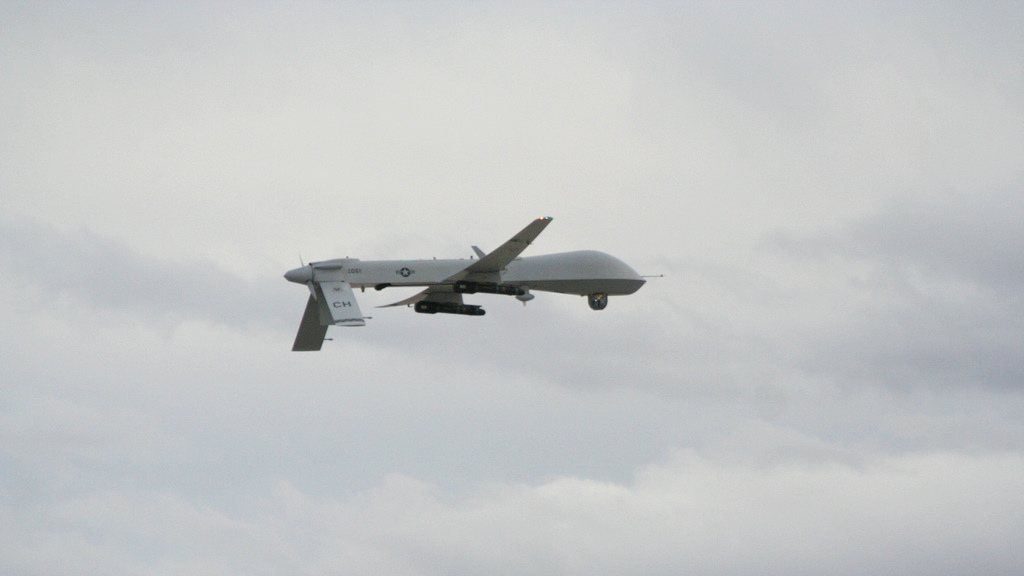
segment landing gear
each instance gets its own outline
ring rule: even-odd
[[[602,310],[607,307],[608,299],[607,294],[601,293],[595,293],[588,295],[588,303],[591,309],[596,310]]]

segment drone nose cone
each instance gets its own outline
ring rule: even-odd
[[[305,266],[303,267],[290,270],[284,275],[285,279],[291,282],[304,284],[312,280],[312,271],[311,266]]]

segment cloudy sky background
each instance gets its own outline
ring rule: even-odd
[[[6,574],[614,574],[1017,574],[1024,561],[1024,9],[1020,3],[697,4],[365,3],[1,3],[0,11],[0,570]],[[469,257],[472,243],[490,251],[539,215],[555,219],[526,255],[586,248],[610,252],[656,280],[597,314],[580,298],[542,293],[526,307],[509,298],[478,296],[487,317],[428,317],[403,309],[374,310],[365,329],[336,329],[318,355],[289,352],[307,293],[280,276],[304,259]],[[412,293],[390,290],[359,295],[364,312]]]

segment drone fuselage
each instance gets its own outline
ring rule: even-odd
[[[532,290],[581,295],[600,293],[611,295],[627,295],[635,292],[646,282],[633,269],[619,259],[601,252],[588,250],[516,258],[501,271],[476,275],[476,282],[494,283]],[[378,287],[418,287],[438,285],[468,266],[471,262],[464,259],[398,260],[363,260],[352,258],[342,258],[313,263],[290,271],[284,276],[289,280],[298,283],[334,281],[345,281],[355,288]]]

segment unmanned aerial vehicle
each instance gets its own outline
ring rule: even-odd
[[[627,264],[612,256],[598,251],[586,250],[525,257],[519,256],[553,220],[549,216],[534,221],[494,251],[486,254],[476,246],[472,247],[477,257],[468,259],[394,260],[365,261],[352,258],[335,259],[311,263],[287,272],[284,277],[291,282],[307,285],[310,294],[292,351],[320,351],[329,326],[365,326],[365,319],[354,296],[353,288],[382,290],[392,287],[425,287],[422,291],[409,298],[381,307],[410,306],[418,313],[482,316],[485,312],[482,306],[464,303],[463,296],[471,294],[492,294],[512,296],[524,303],[534,298],[534,290],[586,296],[592,310],[603,310],[607,305],[609,296],[628,295],[640,289],[646,281]]]

